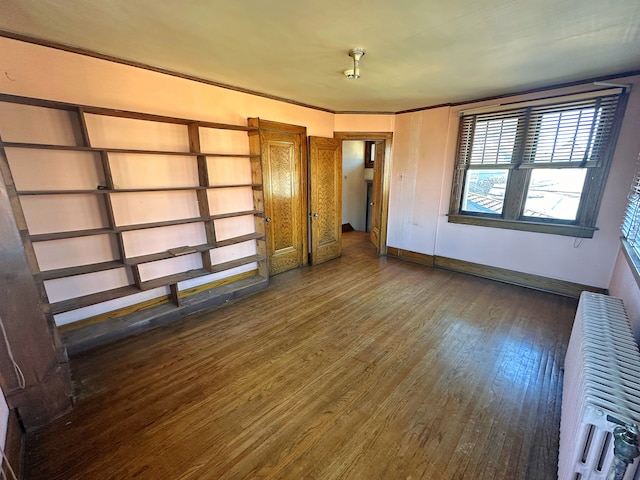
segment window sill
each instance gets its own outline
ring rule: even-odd
[[[516,221],[456,214],[448,214],[448,222],[453,223],[516,230],[567,236],[577,238],[592,238],[597,228],[593,227],[583,227],[572,225],[565,225],[526,221]]]
[[[621,237],[622,249],[627,260],[630,269],[637,283],[638,287],[640,287],[640,259],[634,250],[629,243],[625,238]]]

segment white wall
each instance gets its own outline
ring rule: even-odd
[[[343,141],[342,152],[343,156],[342,207],[342,224],[350,223],[356,231],[366,231],[366,212],[367,186],[365,181],[364,154],[365,141],[348,140],[350,141]]]
[[[619,229],[630,181],[629,172],[636,159],[640,144],[640,76],[618,79],[617,83],[634,83],[605,191],[597,223],[598,230],[592,239],[579,239],[563,236],[448,223],[447,218],[454,167],[460,110],[496,103],[495,101],[435,109],[399,115],[396,119],[391,184],[388,245],[430,255],[436,255],[603,288],[608,288],[619,247]],[[502,104],[544,96],[551,96],[595,89],[592,83],[580,86],[515,97],[500,99]]]

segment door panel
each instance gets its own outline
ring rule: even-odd
[[[265,206],[265,213],[267,221],[266,229],[270,274],[274,275],[298,267],[303,263],[302,236],[302,226],[300,220],[302,209],[302,195],[300,191],[300,138],[298,134],[265,131],[261,131],[261,137]]]
[[[309,137],[310,147],[310,196],[311,240],[311,263],[316,265],[341,256],[342,187],[342,146],[340,140],[331,138]]]
[[[377,248],[379,254],[381,216],[382,212],[381,207],[382,170],[383,168],[385,145],[385,141],[375,141],[374,177],[373,175],[373,192],[372,199],[370,241]]]

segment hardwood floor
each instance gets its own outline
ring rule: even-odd
[[[207,313],[79,356],[71,364],[78,397],[74,412],[26,438],[25,479],[71,480],[248,479],[551,479],[556,478],[562,364],[576,305],[574,300],[456,273],[378,257],[363,233],[345,233],[342,258],[322,265],[293,270],[272,278],[270,289]]]

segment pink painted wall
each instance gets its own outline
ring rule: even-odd
[[[640,145],[640,77],[616,79],[617,83],[634,83],[632,90],[597,222],[598,230],[592,239],[579,240],[569,237],[456,224],[447,221],[460,110],[478,107],[484,104],[479,103],[452,108],[448,107],[400,115],[396,118],[391,188],[388,243],[392,246],[427,254],[447,257],[604,288],[608,288],[619,247],[619,229],[630,181],[630,176]],[[545,96],[557,95],[595,89],[592,83],[580,86],[544,92]],[[502,104],[535,98],[540,94],[499,99]],[[485,104],[496,104],[495,100]]]
[[[617,257],[609,289],[610,294],[623,300],[634,334],[636,341],[640,343],[640,290],[631,269],[632,268],[628,262],[624,253],[620,251]]]
[[[274,121],[306,126],[310,135],[331,137],[334,130],[334,114],[217,87],[151,71],[4,38],[0,38],[0,60],[4,73],[0,77],[0,92],[5,93],[82,104],[224,123],[245,124],[248,117],[259,117]]]
[[[346,114],[335,114],[334,130],[338,132],[346,131],[351,132],[394,132],[395,115],[368,115]]]
[[[479,107],[480,103],[454,108],[445,107],[400,115],[369,115],[333,114],[233,91],[115,63],[8,39],[0,37],[0,60],[6,73],[0,77],[0,92],[69,102],[244,125],[248,116],[306,126],[310,135],[332,136],[334,131],[394,131],[392,159],[388,245],[423,253],[438,255],[606,288],[611,280],[618,251],[618,229],[628,186],[629,176],[640,145],[640,78],[634,77],[617,81],[635,83],[604,196],[596,234],[593,239],[577,240],[568,237],[450,224],[447,218],[460,109]],[[544,93],[554,95],[592,89],[591,84]],[[536,94],[502,99],[502,103],[536,98]]]

